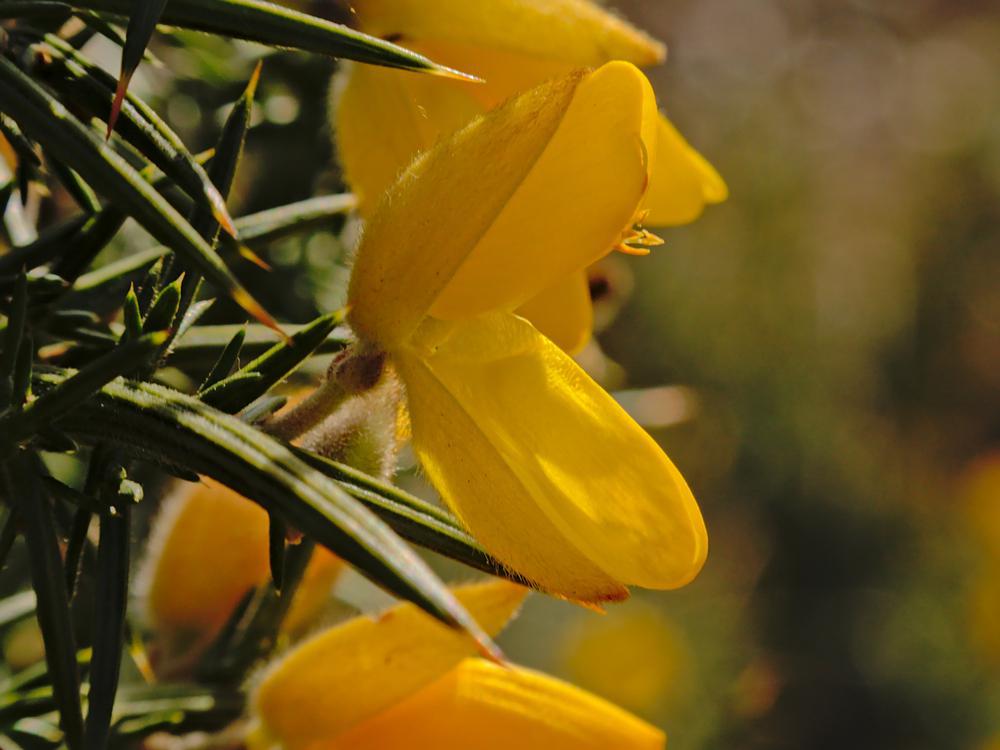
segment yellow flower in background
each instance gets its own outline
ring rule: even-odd
[[[649,714],[661,714],[664,707],[675,705],[680,699],[689,698],[694,682],[691,655],[682,633],[674,623],[661,612],[638,601],[632,601],[627,605],[609,612],[603,617],[580,617],[562,642],[564,651],[561,663],[567,676],[582,687],[593,690],[627,709]]]
[[[375,618],[359,617],[312,637],[268,669],[251,697],[251,727],[247,741],[250,750],[306,750],[424,748],[447,750],[505,750],[516,744],[525,750],[575,748],[662,748],[665,741],[662,732],[606,702],[558,680],[516,666],[500,665],[469,657],[472,646],[467,638],[433,621],[410,604],[402,604]],[[520,606],[526,590],[504,581],[495,580],[454,589],[456,596],[491,636],[499,632]]]
[[[589,0],[356,0],[350,4],[362,31],[390,39],[421,52],[446,65],[481,76],[483,84],[441,79],[366,65],[351,66],[335,88],[336,141],[347,182],[358,195],[361,213],[370,216],[380,197],[417,153],[518,93],[582,67],[596,67],[616,59],[647,67],[664,61],[664,46]],[[725,184],[708,162],[692,149],[664,115],[654,117],[644,143],[650,147],[649,185],[640,207],[648,224],[655,226],[683,224],[696,219],[706,204],[722,202],[728,194]],[[587,342],[593,322],[586,276],[581,270],[543,289],[519,311],[565,350],[575,352]]]
[[[959,477],[957,493],[963,526],[963,536],[974,542],[974,555],[971,561],[976,570],[970,577],[966,594],[966,619],[971,644],[984,663],[994,670],[1000,667],[1000,546],[1000,450],[994,448],[968,463]]]
[[[994,671],[1000,668],[1000,587],[997,582],[1000,571],[992,564],[972,577],[966,595],[966,620],[971,645],[984,664]]]
[[[537,87],[478,119],[416,160],[389,191],[371,219],[359,247],[349,289],[350,320],[363,353],[386,352],[406,388],[414,449],[431,481],[470,531],[497,559],[546,591],[588,603],[626,598],[628,585],[670,589],[690,581],[704,562],[708,542],[700,512],[683,478],[657,444],[559,348],[510,310],[626,242],[645,241],[632,227],[647,190],[649,165],[655,154],[657,113],[651,87],[643,74],[630,63],[614,62],[590,73],[578,72]]]
[[[353,66],[343,89],[336,109],[338,146],[348,180],[357,193],[367,212],[415,155],[470,120],[475,114],[492,109],[513,95],[581,67],[596,67],[614,60],[625,60],[643,68],[664,62],[665,46],[590,0],[352,0],[350,6],[362,31],[391,40],[432,57],[435,61],[483,78],[480,84],[429,77],[370,66]],[[681,224],[695,219],[707,203],[718,203],[727,197],[726,186],[714,169],[690,147],[662,114],[656,121],[659,160],[655,161],[646,206],[651,225]],[[376,127],[378,122],[394,123],[396,128]]]
[[[996,565],[1000,568],[1000,449],[994,449],[978,457],[967,465],[961,475],[957,492],[960,500],[960,509],[968,531],[978,542],[984,555],[994,559]]]
[[[268,544],[268,515],[261,507],[213,480],[203,477],[201,483],[187,486],[166,501],[155,524],[143,571],[145,616],[167,653],[161,654],[168,659],[186,659],[197,655],[218,633],[248,590],[267,581],[270,575]],[[317,547],[311,558],[284,622],[283,633],[297,633],[309,626],[328,601],[332,587],[344,564],[325,548]]]

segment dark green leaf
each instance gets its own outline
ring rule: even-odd
[[[130,286],[122,310],[124,325],[125,330],[122,335],[122,340],[132,340],[137,339],[142,335],[143,325],[142,315],[137,296],[135,292],[134,286]]]
[[[114,735],[124,743],[115,747],[139,747],[143,738],[157,731],[166,731],[176,735],[186,732],[218,730],[239,716],[244,706],[244,696],[238,691],[226,688],[212,688],[190,685],[159,684],[146,686],[122,686],[115,707],[115,718]]]
[[[262,0],[170,0],[161,19],[163,24],[202,31],[283,48],[295,49],[384,66],[455,76],[454,72],[406,49],[346,27]],[[132,0],[75,0],[72,5],[125,16],[129,13]]]
[[[250,125],[253,102],[259,80],[261,67],[259,62],[243,93],[227,117],[209,169],[209,177],[223,197],[227,197],[232,186]],[[174,340],[192,326],[197,319],[192,305],[199,295],[202,281],[200,275],[192,274],[184,280],[179,301],[182,324],[170,335],[163,351],[168,352]],[[190,225],[214,248],[219,230],[219,224],[211,213],[197,204],[189,216]],[[169,263],[170,257],[164,262]]]
[[[208,325],[194,327],[175,343],[172,364],[181,367],[195,367],[200,364],[203,372],[206,363],[218,357],[225,346],[238,331],[245,327],[241,325]],[[241,357],[259,357],[275,345],[275,333],[266,327],[258,325],[250,325],[246,327],[246,336]],[[313,354],[328,354],[340,350],[350,342],[350,335],[345,327],[340,326],[334,328],[313,351]],[[307,326],[287,325],[286,330],[294,337]]]
[[[147,269],[168,252],[167,248],[160,246],[146,251],[132,254],[96,269],[79,277],[74,287],[74,292],[84,292],[92,290],[100,290],[110,283],[123,279],[130,278],[132,274],[138,273]]]
[[[48,164],[53,173],[81,209],[88,213],[95,213],[100,210],[100,203],[95,193],[81,178],[76,172],[65,165],[61,161],[54,159],[49,159]]]
[[[463,627],[486,649],[494,648],[489,639],[420,558],[381,521],[322,474],[301,461],[283,443],[191,397],[154,384],[118,380],[107,384],[96,398],[85,401],[61,420],[60,425],[71,435],[85,442],[112,441],[126,451],[152,460],[173,463],[211,477],[275,513],[352,564],[379,585],[416,604],[445,623]],[[34,387],[42,392],[55,388],[69,377],[64,371],[49,371],[36,377]]]
[[[146,333],[169,329],[174,322],[181,296],[181,288],[183,281],[183,276],[164,287],[155,298],[143,322],[142,331]]]
[[[235,413],[260,396],[293,371],[321,345],[344,318],[344,311],[337,311],[320,317],[294,334],[291,338],[275,345],[232,375],[204,392],[201,398],[208,404],[223,411]],[[246,378],[247,373],[261,376],[252,380]]]
[[[9,677],[0,684],[0,692],[27,692],[38,688],[47,687],[50,683],[47,664],[43,661],[28,667]],[[90,655],[90,649],[82,649],[77,651],[76,658],[79,673],[84,673],[89,667]],[[22,595],[31,594],[31,609],[27,614],[34,614],[36,598],[32,590],[13,597],[18,600]]]
[[[266,210],[237,219],[236,224],[240,240],[246,243],[258,244],[279,239],[316,228],[328,226],[355,208],[357,204],[354,194],[342,193],[320,196]],[[231,243],[235,240],[223,238],[224,242]]]
[[[23,341],[27,319],[28,297],[28,285],[27,274],[21,273],[14,288],[7,324],[4,334],[2,348],[0,352],[0,410],[9,405],[14,394],[14,374]]]
[[[74,595],[79,574],[81,561],[88,543],[88,533],[92,519],[91,504],[77,507],[75,512],[67,543],[64,565],[67,595],[72,601]]]
[[[197,158],[191,154],[180,138],[154,110],[137,97],[128,95],[123,103],[117,132],[140,153],[163,171],[201,205],[207,206],[209,211],[229,234],[236,233],[223,199]],[[113,77],[88,58],[55,35],[45,37],[49,52],[44,65],[37,66],[44,79],[65,97],[94,117],[109,120],[116,83]]]
[[[232,187],[250,126],[254,100],[260,79],[261,63],[258,63],[240,97],[235,103],[224,124],[223,129],[215,149],[215,154],[208,168],[208,177],[222,198],[228,195]],[[190,217],[190,224],[210,243],[215,239],[219,227],[215,217],[200,206],[196,205]],[[235,234],[236,230],[232,229],[231,234]]]
[[[85,214],[80,214],[47,228],[38,237],[28,244],[16,246],[0,257],[0,274],[15,272],[22,268],[30,271],[53,260],[73,248],[72,240],[93,218]]]
[[[127,218],[126,214],[115,207],[108,207],[88,219],[78,232],[64,247],[64,252],[52,268],[53,273],[58,277],[72,281],[89,266],[98,253],[107,245],[120,229]]]
[[[112,131],[122,102],[133,74],[142,60],[146,49],[166,4],[168,0],[132,0],[132,9],[127,27],[121,62],[121,69],[114,99],[108,121],[108,135]]]
[[[93,651],[89,683],[88,704],[85,730],[86,748],[105,748],[109,735],[113,708],[118,687],[121,660],[125,636],[125,619],[127,603],[130,550],[130,524],[131,510],[129,504],[121,504],[113,511],[101,515],[94,609]]]
[[[58,19],[69,16],[71,12],[71,4],[50,0],[6,0],[0,3],[0,18],[51,18]]]
[[[3,427],[9,439],[16,440],[25,438],[77,406],[111,380],[138,367],[161,346],[166,337],[164,332],[154,332],[125,343],[61,382],[59,386],[48,390],[24,410],[11,415],[4,422]]]
[[[237,362],[246,337],[246,326],[241,326],[228,342],[199,388],[200,393],[219,382],[230,374]]]
[[[86,126],[74,117],[55,99],[9,61],[0,56],[0,95],[9,114],[28,132],[53,153],[79,172],[89,183],[129,213],[155,237],[194,265],[211,281],[225,290],[254,317],[268,325],[274,325],[273,320],[235,279],[215,252],[147,181]]]
[[[30,333],[25,333],[20,346],[12,380],[12,387],[11,402],[15,404],[22,404],[28,399],[34,360],[34,344]]]
[[[288,398],[284,396],[266,396],[258,399],[240,412],[240,418],[248,424],[253,425],[271,416],[285,406],[288,402]]]
[[[345,490],[384,520],[399,535],[412,542],[476,569],[530,586],[529,582],[507,569],[483,550],[454,517],[445,511],[388,483],[363,473],[354,468],[299,448],[292,449],[304,461],[338,483]]]
[[[83,724],[80,701],[80,680],[77,667],[75,641],[71,626],[69,607],[55,527],[50,506],[39,477],[37,458],[22,451],[17,451],[6,463],[4,473],[7,497],[16,503],[23,525],[30,563],[33,587],[37,598],[37,614],[45,648],[45,657],[67,744],[71,750],[83,750]]]
[[[18,531],[18,521],[15,511],[9,506],[4,506],[0,511],[0,570],[2,570],[6,562],[7,557],[17,537]]]

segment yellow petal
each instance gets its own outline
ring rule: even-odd
[[[571,273],[579,271],[609,252],[635,214],[648,184],[649,161],[655,156],[656,101],[647,78],[632,64],[616,62],[606,65],[582,79],[557,131],[531,170],[435,302],[430,314],[441,319],[459,319],[495,309],[513,309]]]
[[[350,287],[351,322],[359,336],[391,349],[408,338],[428,311],[441,318],[459,318],[500,307],[512,310],[564,276],[582,268],[609,251],[635,213],[648,182],[647,163],[655,149],[655,102],[647,79],[629,63],[611,63],[588,75],[577,74],[536,87],[474,122],[420,157],[388,192],[373,216],[360,245]]]
[[[387,346],[407,339],[450,279],[524,179],[554,133],[580,79],[572,78],[550,83],[517,98],[487,116],[473,121],[469,126],[419,157],[386,193],[368,224],[358,249],[349,287],[350,322],[360,337]]]
[[[433,145],[440,137],[460,129],[481,111],[481,107],[466,93],[466,89],[426,75],[366,65],[348,64],[335,80],[332,103],[335,116],[335,138],[345,178],[358,199],[360,212],[366,216],[373,210],[382,194],[419,153]]]
[[[268,515],[261,507],[213,480],[203,477],[200,483],[169,499],[156,522],[153,539],[142,576],[146,581],[146,614],[154,630],[173,639],[190,639],[205,643],[217,633],[247,590],[265,582],[270,576],[268,545]],[[323,606],[342,564],[329,550],[319,548],[312,557],[290,611],[291,622],[299,628],[311,621]]]
[[[661,114],[658,121],[656,156],[644,205],[649,211],[644,223],[653,226],[679,225],[693,221],[700,215],[706,205],[720,203],[728,198],[728,188],[714,167],[691,147],[666,116]]]
[[[586,590],[599,590],[610,580],[652,588],[672,588],[689,582],[704,563],[708,542],[700,512],[683,478],[657,444],[561,350],[538,333],[528,322],[511,314],[499,313],[449,325],[429,321],[415,343],[433,350],[397,354],[397,367],[407,389],[415,450],[431,480],[454,511],[492,554],[515,570],[553,592],[584,600],[601,599]],[[587,570],[566,554],[568,546],[593,563]],[[602,579],[588,579],[594,568],[604,573]],[[538,523],[542,515],[550,524]]]
[[[566,646],[566,657],[561,664],[563,673],[582,688],[595,690],[624,708],[645,713],[661,712],[664,706],[676,707],[679,700],[690,699],[690,688],[693,682],[691,658],[681,632],[664,614],[661,608],[633,600],[628,605],[614,608],[601,618],[578,618],[574,628],[561,639]]]
[[[961,474],[957,490],[958,508],[965,523],[965,527],[983,552],[1000,562],[1000,449],[995,449],[976,458],[965,467]]]
[[[507,567],[532,581],[538,588],[579,601],[596,603],[622,600],[629,595],[624,586],[606,574],[573,545],[549,518],[466,410],[417,356],[400,353],[396,359],[397,370],[407,386],[413,445],[426,474],[448,504],[486,549]]]
[[[188,488],[168,501],[156,523],[149,561],[149,578],[146,602],[148,615],[154,629],[202,633],[215,631],[222,626],[241,597],[269,575],[267,513],[259,506],[211,479],[203,478],[201,483]]]
[[[586,272],[581,271],[568,275],[524,304],[517,310],[517,314],[528,319],[543,334],[565,351],[572,354],[581,350],[589,340],[593,324],[593,307],[590,296],[589,284]]]
[[[479,77],[482,81],[476,82],[439,78],[434,80],[438,84],[457,88],[477,101],[485,111],[494,108],[513,96],[536,86],[552,78],[562,77],[585,64],[566,60],[541,58],[501,49],[479,46],[461,41],[417,40],[411,42],[407,39],[406,46],[444,65]]]
[[[362,615],[307,639],[268,670],[250,700],[257,723],[249,742],[250,750],[261,750],[277,745],[286,750],[306,750],[322,740],[333,737],[393,705],[443,675],[477,649],[473,640],[460,632],[446,628],[410,604],[399,604],[375,619]],[[501,579],[456,588],[454,594],[489,635],[497,634],[517,610],[527,590]]]
[[[406,748],[434,748],[438,750],[605,750],[659,750],[665,746],[665,737],[661,731],[603,699],[552,677],[520,667],[503,667],[478,659],[467,659],[441,679],[394,707],[323,746],[328,750],[402,750]]]
[[[452,0],[352,0],[351,6],[356,13],[358,25],[367,33],[396,39],[405,44],[408,40],[463,43],[475,47],[491,48],[533,57],[563,61],[579,66],[595,67],[612,60],[626,60],[642,67],[663,62],[666,50],[662,44],[589,0],[495,0],[491,2]]]

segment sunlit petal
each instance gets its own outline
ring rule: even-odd
[[[253,714],[257,722],[249,744],[255,750],[277,744],[285,750],[304,750],[327,738],[332,738],[361,721],[366,720],[439,678],[476,650],[476,644],[468,635],[447,628],[411,604],[400,604],[376,618],[361,616],[307,639],[269,669],[252,696]],[[498,633],[519,607],[527,590],[501,579],[455,588],[455,595],[489,635]]]
[[[653,92],[646,77],[631,64],[618,62],[606,65],[581,80],[556,132],[521,184],[434,303],[430,314],[443,319],[459,319],[498,308],[513,309],[568,275],[582,269],[611,250],[633,217],[645,192],[655,147],[656,112]]]
[[[418,357],[401,353],[395,363],[409,390],[408,402],[414,448],[428,477],[452,509],[486,549],[504,564],[531,580],[539,588],[579,601],[594,602],[617,601],[629,596],[626,588],[599,568],[575,547],[545,513],[535,498],[462,404]]]
[[[588,75],[579,74],[551,82],[515,98],[419,157],[383,198],[361,241],[349,291],[352,324],[361,337],[389,348],[406,340],[428,312],[445,319],[459,318],[496,308],[513,309],[553,283],[609,252],[631,221],[646,188],[656,126],[655,101],[647,79],[629,63],[611,63]]]
[[[679,225],[693,221],[700,215],[706,205],[724,202],[728,196],[728,188],[718,173],[707,160],[691,147],[666,116],[660,114],[657,131],[657,149],[649,189],[643,205],[649,212],[645,219],[646,224],[653,226]]]
[[[521,667],[503,667],[478,659],[467,659],[445,676],[377,717],[356,727],[323,747],[332,750],[402,750],[406,748],[435,748],[439,750],[597,750],[657,750],[665,746],[665,737],[661,731],[608,702],[560,680]]]
[[[517,310],[517,314],[528,319],[543,334],[565,351],[572,354],[581,350],[589,340],[593,324],[593,306],[591,300],[587,272],[580,271],[566,276],[525,303]]]
[[[590,0],[503,0],[491,2],[478,2],[466,0],[352,0],[351,7],[355,11],[358,24],[366,33],[396,39],[405,45],[407,40],[453,42],[506,51],[537,58],[565,61],[577,66],[597,66],[614,59],[625,60],[641,66],[657,64],[666,57],[663,45]]]
[[[332,99],[337,149],[346,180],[358,198],[360,211],[364,216],[370,213],[387,187],[391,185],[417,154],[430,147],[441,137],[460,129],[482,110],[464,88],[421,74],[367,65],[347,64],[335,80]]]
[[[548,83],[510,101],[507,105],[470,124],[417,159],[383,197],[368,224],[357,253],[349,290],[351,326],[365,339],[388,347],[406,340],[511,199],[551,140],[580,82],[580,75]]]
[[[579,593],[587,584],[599,590],[602,579],[589,580],[565,551],[569,543],[610,580],[652,588],[672,588],[689,582],[704,563],[708,542],[700,512],[682,476],[655,442],[563,352],[517,315],[499,313],[449,325],[425,325],[427,351],[398,358],[399,372],[407,387],[415,450],[433,482],[449,504],[490,552],[519,572],[555,592],[587,601],[601,598]],[[550,523],[545,525],[525,513],[536,506]]]

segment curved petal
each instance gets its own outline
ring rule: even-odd
[[[666,739],[661,731],[618,707],[594,695],[552,677],[520,667],[503,667],[478,659],[467,659],[441,679],[371,720],[360,725],[325,746],[331,750],[402,750],[406,748],[435,748],[439,750],[567,750],[663,750]]]
[[[407,47],[451,68],[474,75],[482,79],[481,83],[452,79],[437,78],[434,82],[440,85],[454,86],[473,98],[487,111],[501,104],[507,99],[553,78],[562,77],[585,64],[564,59],[542,58],[523,53],[482,46],[460,40],[443,41],[439,40],[407,40]]]
[[[251,750],[280,746],[284,750],[305,750],[375,715],[439,678],[476,650],[476,643],[465,634],[446,628],[410,604],[399,604],[376,618],[361,616],[322,632],[305,641],[268,669],[250,700],[256,723],[248,742]],[[520,607],[527,589],[501,579],[456,588],[454,594],[490,636],[497,634]]]
[[[441,318],[462,318],[495,308],[513,309],[565,275],[582,268],[611,249],[633,217],[646,188],[649,162],[655,149],[655,101],[648,81],[633,65],[613,62],[590,74],[576,74],[543,85],[517,97],[442,142],[415,161],[384,196],[360,244],[349,288],[350,320],[358,335],[390,349],[406,340],[429,311]]]
[[[431,146],[443,136],[460,129],[481,112],[481,106],[467,94],[468,88],[426,75],[361,64],[346,64],[335,80],[332,92],[336,144],[345,179],[357,197],[362,215],[370,215],[383,193],[418,154]]]
[[[701,214],[706,204],[722,203],[728,196],[728,189],[721,177],[708,161],[692,148],[665,115],[660,114],[657,128],[657,152],[644,205],[649,211],[644,223],[653,226],[679,225],[693,221]]]
[[[350,321],[355,331],[364,339],[387,346],[407,340],[441,292],[525,178],[555,132],[582,76],[576,76],[546,84],[510,101],[506,106],[479,118],[414,161],[382,197],[359,244],[349,286]]]
[[[351,7],[355,11],[359,27],[370,34],[398,39],[405,44],[408,40],[462,43],[546,59],[564,61],[578,67],[595,67],[612,60],[626,60],[642,67],[657,64],[665,59],[665,46],[591,0],[500,0],[492,2],[464,2],[460,0],[352,0]]]
[[[261,507],[213,480],[203,477],[201,482],[170,498],[157,518],[147,558],[140,576],[144,580],[146,616],[153,628],[162,635],[181,639],[188,637],[206,644],[223,625],[247,590],[267,581],[270,575],[268,544],[268,515]],[[326,549],[317,547],[291,606],[289,622],[300,627],[311,621],[325,604],[333,582],[342,568],[342,562]]]
[[[499,313],[453,324],[426,325],[419,341],[427,350],[397,356],[397,368],[407,387],[415,452],[446,501],[492,554],[526,577],[558,593],[580,599],[594,599],[577,591],[581,574],[573,558],[559,559],[567,545],[574,547],[610,580],[652,588],[671,588],[685,584],[698,573],[707,553],[707,538],[700,512],[682,476],[651,437],[567,356],[522,319],[511,314]],[[550,522],[547,526],[536,522],[539,513],[524,515],[534,507]]]
[[[644,75],[630,63],[614,62],[605,65],[582,79],[555,133],[520,185],[434,302],[430,314],[445,320],[461,319],[495,309],[513,309],[562,278],[583,268],[608,253],[619,241],[625,228],[630,226],[648,185],[648,170],[655,155],[656,106],[653,91]]]
[[[523,304],[516,312],[522,317],[526,318],[544,335],[569,354],[578,353],[590,339],[594,318],[587,273],[582,271],[568,275]]]
[[[485,548],[504,565],[526,578],[540,589],[578,601],[595,603],[625,599],[629,595],[626,588],[599,568],[574,546],[544,512],[536,500],[465,408],[419,357],[400,353],[395,360],[397,370],[407,387],[413,446],[428,477],[450,507]]]

